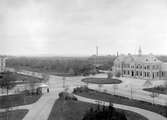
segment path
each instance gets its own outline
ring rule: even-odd
[[[113,105],[115,108],[119,108],[124,110],[128,110],[134,112],[135,112],[149,119],[150,120],[167,120],[167,118],[164,117],[156,113],[146,110],[134,107],[132,107],[124,105],[117,104],[113,104]],[[90,98],[83,97],[76,95],[75,95],[78,99],[79,100],[85,102],[96,104],[97,104],[97,100],[93,99],[88,99]],[[109,105],[109,103],[107,102],[101,101],[102,104]]]

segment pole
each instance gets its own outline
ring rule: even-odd
[[[62,80],[63,78],[63,86],[61,87],[65,88],[65,79],[67,79],[63,76]]]

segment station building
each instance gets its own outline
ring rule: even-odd
[[[113,74],[116,76],[118,74],[123,77],[126,77],[140,79],[147,79],[156,80],[163,79],[167,80],[167,63],[165,63],[161,61],[153,55],[152,54],[146,55],[142,55],[142,52],[140,47],[138,55],[134,55],[128,54],[129,55],[124,55],[116,56],[118,57],[114,60],[114,64],[112,68]]]

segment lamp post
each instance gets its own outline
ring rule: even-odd
[[[63,81],[63,86],[61,87],[65,88],[65,81],[66,79],[64,75],[62,79]]]

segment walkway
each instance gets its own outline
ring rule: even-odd
[[[55,101],[57,98],[57,94],[52,92],[47,94],[46,94],[42,96],[43,97],[39,99],[39,101],[33,104],[25,106],[19,107],[19,109],[29,109],[29,111],[26,115],[23,120],[47,120],[47,118],[48,118],[51,111],[52,107],[53,106]]]
[[[113,104],[114,107],[116,108],[120,108],[121,109],[130,111],[135,112],[149,119],[150,120],[167,120],[167,118],[164,117],[156,113],[146,110],[134,107],[132,107],[124,105],[117,104]],[[85,102],[96,104],[97,104],[97,100],[93,99],[91,99],[84,97],[80,97],[82,96],[75,95],[78,99],[79,100]],[[101,101],[100,103],[104,104],[105,105],[109,105],[109,103],[107,102]]]

